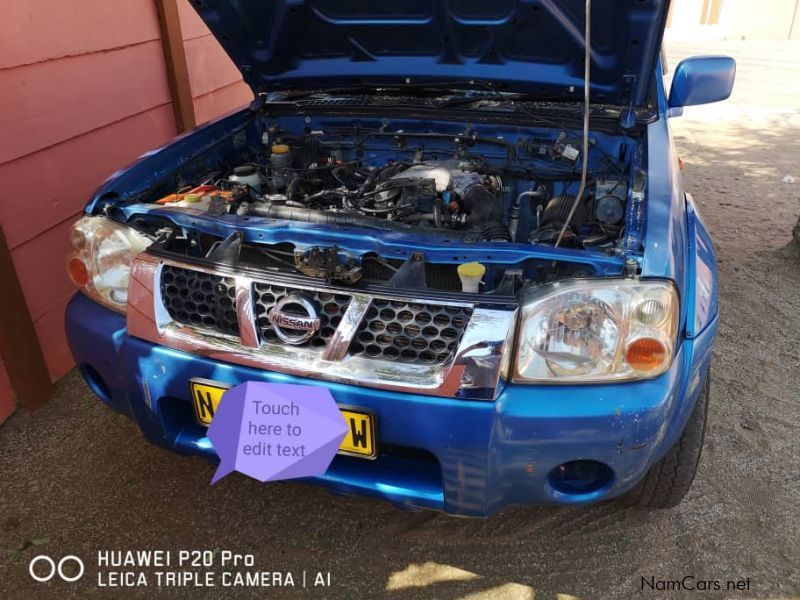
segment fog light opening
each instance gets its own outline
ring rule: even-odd
[[[607,486],[613,478],[613,472],[611,468],[603,463],[591,460],[574,460],[562,464],[556,467],[550,472],[548,479],[551,486],[561,493],[577,495],[595,492]]]
[[[108,405],[111,401],[111,394],[108,386],[96,370],[88,364],[82,364],[79,368],[80,373],[91,390],[97,397]]]

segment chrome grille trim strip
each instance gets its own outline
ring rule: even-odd
[[[250,348],[258,348],[260,344],[258,331],[256,326],[255,309],[253,300],[252,281],[248,278],[236,275],[235,305],[238,321],[241,342],[243,346]]]
[[[270,283],[268,272],[259,277],[236,275],[236,308],[241,338],[201,330],[174,322],[164,307],[160,294],[160,275],[163,264],[223,275],[212,268],[159,257],[143,252],[135,259],[131,273],[127,318],[128,334],[161,345],[221,361],[308,378],[417,394],[493,401],[499,390],[504,356],[512,350],[507,342],[516,322],[517,307],[483,306],[479,303],[442,300],[441,305],[471,307],[472,315],[452,362],[446,365],[409,364],[349,355],[346,351],[373,298],[418,302],[405,295],[367,294],[360,291],[299,283],[291,288],[347,294],[353,299],[334,336],[325,349],[264,343],[257,332],[251,289],[254,283]]]
[[[369,309],[373,299],[367,295],[359,293],[352,293],[350,302],[344,315],[332,338],[322,352],[322,360],[331,361],[340,361],[344,359],[348,352],[351,343],[358,330],[363,319]]]

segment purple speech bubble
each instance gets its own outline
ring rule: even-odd
[[[235,470],[261,481],[288,479],[320,475],[327,470],[348,430],[346,423],[328,389],[316,386],[247,382],[228,390],[222,398],[208,430],[208,437],[220,459],[220,464],[212,479],[212,484]]]

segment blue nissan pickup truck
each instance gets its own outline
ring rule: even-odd
[[[147,441],[173,451],[218,460],[206,431],[225,389],[249,381],[325,386],[348,415],[351,429],[325,475],[307,480],[337,493],[375,496],[405,508],[427,508],[465,516],[486,516],[510,505],[585,503],[615,498],[644,507],[674,507],[690,489],[700,457],[709,399],[710,358],[718,321],[718,287],[714,248],[692,198],[684,189],[668,122],[686,106],[722,100],[731,93],[736,65],[727,57],[692,57],[676,66],[668,93],[660,48],[669,5],[667,0],[609,0],[592,8],[589,0],[412,0],[377,2],[358,0],[190,0],[255,93],[252,104],[176,138],[111,176],[97,191],[72,229],[67,271],[79,289],[67,308],[66,325],[72,353],[88,385],[103,403],[135,420]]]

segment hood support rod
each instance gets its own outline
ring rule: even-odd
[[[555,243],[555,247],[558,247],[579,205],[583,200],[587,182],[589,144],[590,92],[591,52],[591,0],[585,0],[585,40],[584,89],[584,108],[582,154],[582,169],[580,187]]]

